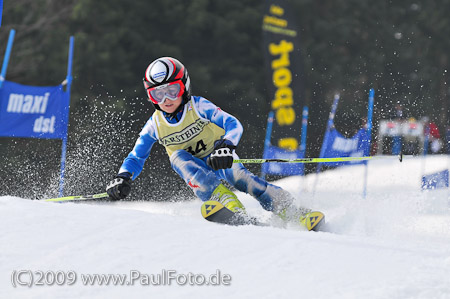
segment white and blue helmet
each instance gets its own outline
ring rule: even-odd
[[[149,99],[155,106],[155,108],[159,109],[159,101],[153,97],[151,91],[160,86],[172,83],[178,83],[181,87],[178,96],[183,96],[183,104],[187,103],[190,99],[191,95],[190,80],[187,70],[181,62],[174,58],[168,57],[163,57],[155,60],[147,67],[143,81]]]

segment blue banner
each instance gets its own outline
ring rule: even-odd
[[[267,173],[281,175],[285,176],[296,175],[304,175],[304,164],[300,163],[280,163],[272,162],[270,163],[263,163],[262,168],[263,173]],[[299,150],[295,151],[291,151],[279,148],[275,146],[270,145],[265,147],[263,157],[265,159],[293,159],[304,158],[302,151]]]
[[[423,176],[422,179],[422,189],[435,189],[449,187],[449,170],[443,170],[443,171]]]
[[[0,90],[0,136],[17,137],[27,137],[51,139],[62,139],[67,135],[67,131],[69,107],[69,93],[64,91],[62,85],[57,86],[43,87],[27,86],[8,81],[4,81],[3,86]]]
[[[368,152],[369,143],[368,141],[367,130],[363,128],[358,131],[352,138],[346,138],[342,135],[334,128],[329,131],[329,135],[327,141],[323,145],[323,157],[331,158],[338,157],[360,157],[364,156],[364,152]],[[358,164],[365,163],[362,161],[353,161],[349,162],[332,162],[322,163],[325,165],[332,166],[336,166],[352,164]]]

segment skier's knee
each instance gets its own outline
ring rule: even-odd
[[[209,200],[213,192],[220,183],[220,182],[216,177],[213,172],[209,171],[205,171],[205,169],[199,168],[195,168],[190,171],[189,175],[184,178],[187,184],[191,189],[197,197],[198,197],[203,201]]]
[[[192,190],[197,197],[204,201],[209,199],[214,190],[220,183],[219,179],[216,176],[206,165],[204,161],[191,155],[191,154],[183,150],[177,150],[171,155],[170,160],[172,167],[175,171],[186,183]]]
[[[174,151],[170,157],[170,162],[172,166],[177,165],[183,164],[183,162],[189,161],[193,159],[193,156],[189,153],[184,150],[176,150],[175,153]]]

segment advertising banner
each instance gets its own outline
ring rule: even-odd
[[[295,175],[304,175],[304,164],[300,163],[264,163],[262,166],[263,173],[275,174],[288,176]],[[273,146],[269,146],[265,148],[264,155],[264,159],[294,159],[303,158],[300,150],[294,151],[290,151],[286,150]]]
[[[274,116],[270,139],[271,148],[265,150],[264,158],[278,158],[288,155],[292,158],[301,158],[299,149],[301,140],[302,114],[302,108],[305,104],[303,100],[303,78],[304,74],[301,59],[299,32],[296,27],[292,11],[287,2],[280,0],[266,1],[263,21],[264,51],[266,71],[268,97]],[[295,169],[294,173],[302,173],[303,165],[285,165],[264,166],[270,173],[281,174],[291,173]],[[276,168],[280,172],[272,172]]]
[[[327,142],[323,145],[324,149],[324,153],[323,157],[331,158],[338,157],[362,157],[369,146],[368,138],[367,134],[367,130],[362,128],[351,138],[346,138],[334,128],[330,130]],[[352,164],[360,164],[365,163],[362,161],[353,161],[349,162],[332,162],[322,163],[325,165],[332,166],[336,166]]]
[[[52,139],[61,139],[66,136],[69,110],[69,94],[63,90],[63,86],[43,87],[27,86],[12,82],[4,81],[3,86],[0,90],[0,136],[7,137],[26,137]]]
[[[422,176],[422,186],[421,184],[422,189],[433,189],[444,188],[449,187],[449,170],[445,170],[431,174]]]

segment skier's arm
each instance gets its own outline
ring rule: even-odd
[[[211,102],[204,98],[199,97],[195,99],[194,103],[201,117],[203,117],[209,120],[213,123],[225,130],[225,134],[222,138],[229,141],[235,146],[237,146],[243,133],[243,128],[241,124],[237,118],[219,108]]]
[[[151,117],[142,130],[138,139],[137,140],[133,149],[128,155],[125,159],[119,171],[119,175],[125,173],[130,173],[133,181],[141,172],[143,168],[144,164],[146,160],[149,156],[151,149],[156,140],[155,130],[153,124]]]

